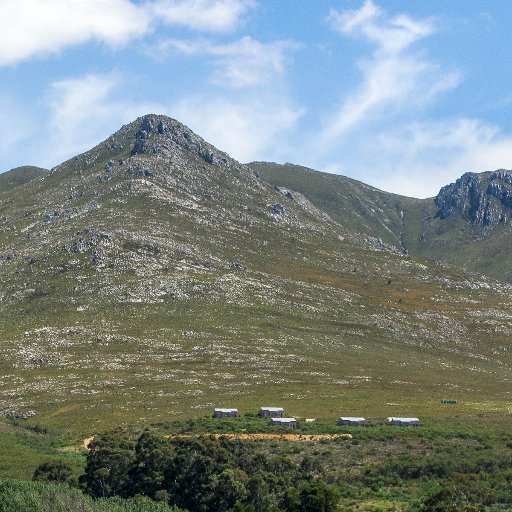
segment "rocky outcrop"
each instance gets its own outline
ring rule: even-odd
[[[136,134],[136,140],[132,150],[132,155],[150,153],[157,155],[166,155],[172,148],[177,146],[186,151],[200,158],[206,163],[211,165],[228,162],[229,157],[206,142],[184,125],[173,119],[164,116],[146,115],[140,119],[140,127]]]
[[[512,217],[512,171],[501,169],[493,172],[480,174],[472,173],[466,173],[455,182],[442,188],[435,199],[438,209],[437,216],[444,220],[454,214],[459,214],[474,225],[491,226],[502,223],[507,225]]]

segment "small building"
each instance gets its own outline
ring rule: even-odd
[[[344,426],[351,426],[366,427],[367,423],[365,418],[357,417],[342,417],[338,419],[338,424]]]
[[[284,409],[280,407],[260,407],[259,416],[264,417],[284,417]]]
[[[295,418],[273,417],[270,421],[270,425],[285,427],[292,428],[297,428],[298,424],[297,420]]]
[[[457,400],[451,399],[442,399],[441,401],[441,405],[442,404],[456,405],[457,404]]]
[[[388,424],[391,425],[401,426],[412,427],[417,427],[421,424],[418,418],[413,418],[393,417],[388,417]]]
[[[216,418],[231,418],[238,417],[239,415],[238,409],[232,408],[215,408],[214,411],[213,417]]]

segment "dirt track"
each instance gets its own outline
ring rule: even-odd
[[[94,436],[90,436],[92,437],[85,438],[83,441],[83,446],[85,449],[89,449],[89,444],[94,440]]]
[[[246,440],[283,440],[295,442],[313,442],[322,440],[345,439],[352,439],[352,434],[321,434],[315,435],[311,434],[271,433],[243,434],[226,434],[218,433],[216,434],[211,434],[217,439],[222,438]],[[173,435],[164,437],[172,439],[199,437],[196,435]]]
[[[205,434],[185,435],[168,435],[163,437],[170,439],[182,439],[206,436],[212,436],[218,439],[222,438],[246,440],[282,440],[294,442],[314,442],[322,440],[345,439],[352,439],[352,434],[319,434],[315,435],[311,434],[269,433],[243,434],[231,433],[221,434],[223,433]],[[95,437],[93,436],[83,439],[83,448],[89,450],[89,445]]]

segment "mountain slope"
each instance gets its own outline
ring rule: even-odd
[[[256,171],[264,181],[278,188],[283,187],[292,191],[298,191],[327,213],[348,232],[356,233],[379,239],[387,246],[401,252],[407,252],[403,244],[403,232],[404,228],[403,213],[404,207],[412,210],[420,200],[405,197],[384,192],[360,182],[343,176],[320,172],[300,166],[291,164],[282,165],[264,162],[253,162],[247,165]]]
[[[257,171],[265,181],[275,186],[299,191],[349,231],[380,239],[383,243],[415,256],[423,257],[448,263],[504,281],[512,282],[512,269],[509,264],[510,240],[512,233],[512,171],[501,170],[479,174],[467,173],[454,183],[443,188],[435,198],[421,200],[383,192],[351,179],[312,170],[290,164],[283,165],[261,162],[254,162],[248,165]]]
[[[35,179],[44,177],[48,171],[45,169],[33,166],[22,166],[0,174],[0,193],[13,189]]]
[[[454,183],[444,187],[434,199],[434,205],[424,202],[414,215],[422,214],[415,227],[420,230],[406,240],[412,253],[430,258],[440,259],[503,281],[512,282],[512,269],[510,265],[510,241],[512,233],[512,171],[500,170],[481,174],[466,173]]]
[[[176,415],[205,414],[214,405],[238,405],[242,411],[254,410],[264,402],[283,404],[291,413],[329,416],[338,414],[397,415],[444,415],[435,405],[444,394],[466,399],[467,414],[477,414],[490,404],[500,413],[508,407],[511,357],[512,309],[509,286],[429,261],[410,258],[371,237],[357,231],[342,216],[296,191],[277,189],[248,167],[241,165],[173,119],[150,115],[131,123],[88,152],[64,162],[42,180],[34,180],[2,197],[0,205],[0,277],[3,284],[0,294],[0,408],[19,415],[33,409],[41,421],[83,432],[124,421],[169,419]],[[390,232],[400,227],[395,204],[371,189],[383,210],[388,207]],[[360,220],[371,229],[379,222]]]

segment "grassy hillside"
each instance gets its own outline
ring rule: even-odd
[[[440,214],[440,206],[436,204],[434,199],[414,199],[383,192],[346,177],[323,173],[292,164],[280,164],[261,162],[254,162],[248,165],[260,174],[262,179],[272,185],[301,193],[316,206],[326,212],[349,233],[357,233],[376,238],[400,251],[406,251],[411,255],[446,263],[502,281],[512,282],[512,270],[509,264],[512,208],[510,185],[510,171],[464,175],[456,184],[445,187],[442,199],[455,201],[445,216]]]
[[[33,166],[22,166],[0,174],[0,193],[10,190],[25,184],[34,179],[43,177],[49,172],[45,169]]]
[[[282,165],[263,162],[254,162],[247,165],[260,174],[262,180],[276,187],[283,187],[301,193],[316,206],[326,213],[347,231],[381,239],[385,243],[403,252],[402,241],[404,228],[403,217],[403,208],[414,209],[415,205],[421,201],[381,191],[358,181],[342,176],[319,172],[298,165],[288,164]]]
[[[35,420],[85,435],[119,424],[169,421],[173,418],[203,416],[215,406],[235,406],[248,413],[265,404],[283,405],[295,415],[330,418],[345,414],[382,418],[389,415],[422,416],[429,422],[452,414],[500,422],[509,417],[511,365],[512,304],[509,286],[444,265],[403,255],[391,245],[399,217],[395,206],[377,191],[370,190],[389,222],[361,220],[361,233],[332,209],[275,187],[171,119],[149,116],[129,125],[86,154],[73,158],[45,177],[5,194],[0,213],[5,220],[0,231],[1,316],[0,321],[0,406],[16,416],[35,410]],[[380,224],[390,237],[377,243],[365,230]],[[449,412],[438,403],[441,398],[458,398],[460,405]],[[353,205],[365,187],[354,183]],[[367,206],[360,206],[356,218]]]

